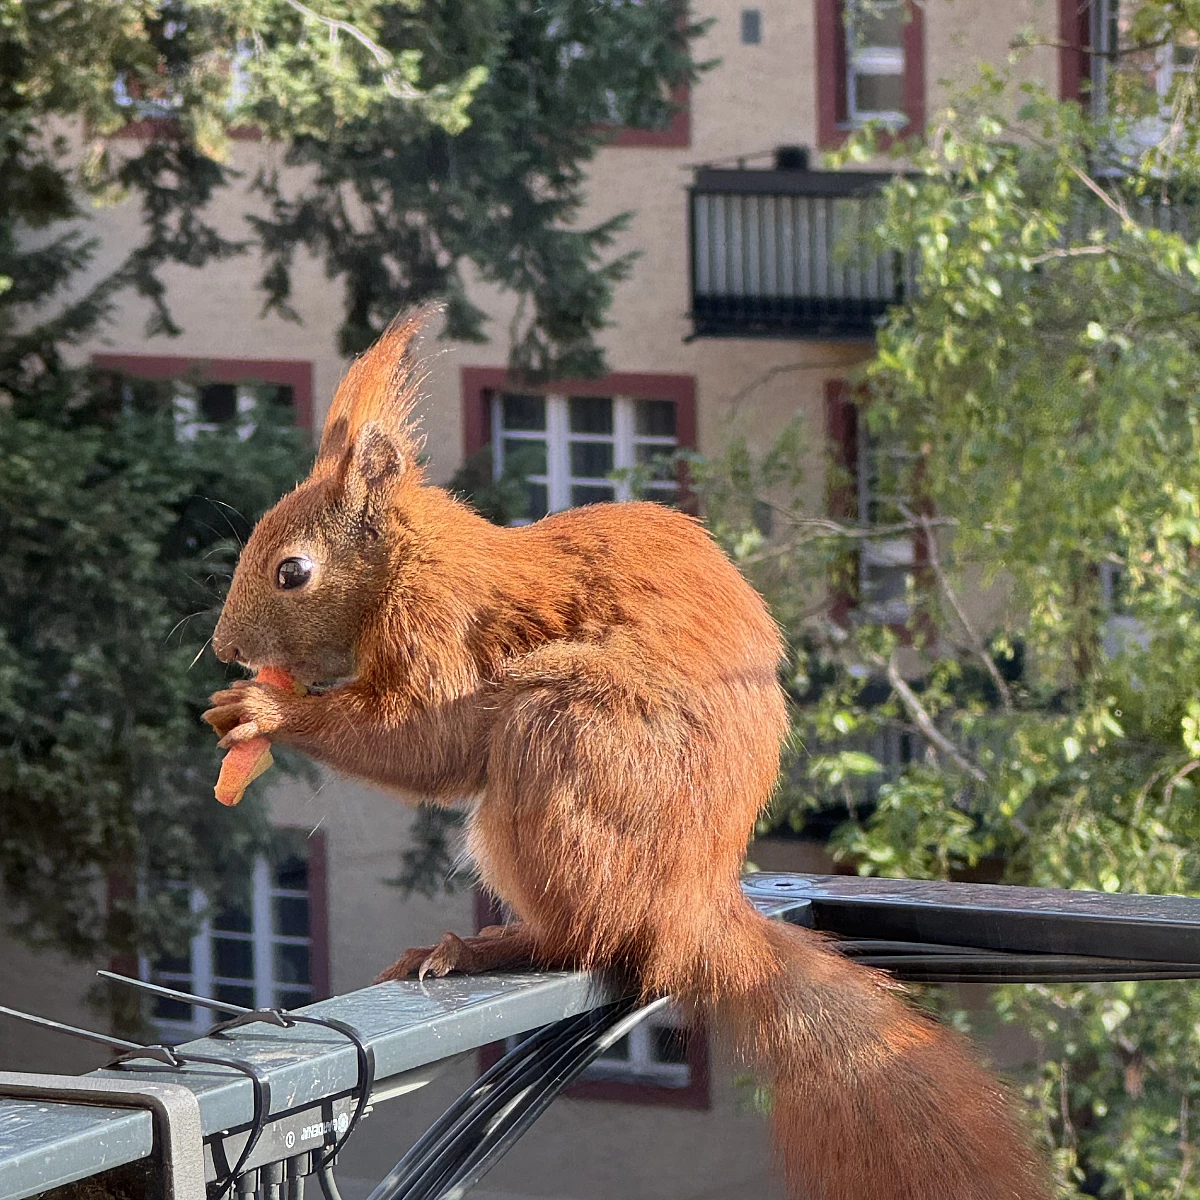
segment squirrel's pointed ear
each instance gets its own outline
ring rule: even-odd
[[[368,422],[359,431],[349,452],[345,475],[345,496],[350,507],[363,512],[383,500],[403,474],[405,467],[401,451],[386,431],[375,422]]]

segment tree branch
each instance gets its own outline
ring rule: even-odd
[[[394,60],[391,53],[350,22],[321,15],[298,0],[284,0],[287,4],[303,16],[325,26],[329,29],[331,39],[335,41],[339,33],[346,33],[360,43],[372,56],[383,72],[382,79],[388,93],[397,99],[412,101],[422,99],[422,93],[410,83],[402,78],[392,66]]]
[[[927,563],[965,633],[971,649],[988,672],[1000,696],[1004,708],[1010,712],[1012,708],[1011,693],[996,664],[969,618],[947,576],[941,562],[933,522],[925,513],[914,518],[904,505],[900,505],[900,511],[907,517],[918,520],[921,524],[925,535]]]
[[[1031,265],[1038,265],[1054,259],[1063,259],[1091,255],[1101,255],[1113,252],[1113,247],[1105,245],[1089,245],[1087,246],[1062,248],[1033,257],[1028,260]]]
[[[916,726],[924,737],[951,760],[961,770],[979,783],[987,783],[987,778],[983,771],[967,759],[937,728],[927,709],[923,706],[919,698],[901,675],[893,653],[885,662],[881,656],[874,655],[870,656],[877,664],[885,668],[887,679]]]

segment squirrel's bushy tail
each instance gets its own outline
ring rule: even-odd
[[[1003,1088],[973,1061],[966,1043],[910,1006],[885,974],[853,964],[812,931],[768,920],[749,907],[738,905],[719,931],[719,947],[709,947],[703,964],[681,992],[714,1021],[719,1033],[731,1035],[739,1054],[760,1066],[771,1086],[775,1147],[792,1193],[803,1200],[1046,1200],[1050,1194],[1042,1167],[1029,1147]]]

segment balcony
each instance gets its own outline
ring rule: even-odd
[[[880,186],[891,176],[875,173],[780,169],[781,156],[774,169],[698,169],[690,195],[689,230],[690,244],[692,337],[768,337],[816,340],[869,339],[889,306],[904,299],[904,265],[897,255],[872,251],[865,237],[875,220]]]

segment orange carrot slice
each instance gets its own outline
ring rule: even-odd
[[[269,739],[265,737],[256,737],[232,746],[223,759],[215,792],[217,800],[225,806],[234,806],[240,801],[248,785],[261,775],[273,765]],[[295,681],[288,673],[276,668],[267,667],[258,673],[257,679],[275,687],[299,690]]]

